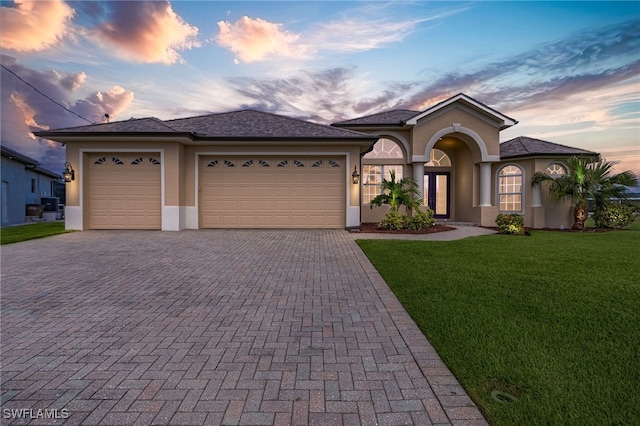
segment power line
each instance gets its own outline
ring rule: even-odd
[[[1,67],[13,75],[22,82],[50,101],[64,109],[65,111],[69,112],[82,119],[92,124],[96,124],[75,112],[69,109],[63,105],[53,99],[38,89],[30,83],[26,81],[16,73],[8,68],[4,65],[0,64]]]

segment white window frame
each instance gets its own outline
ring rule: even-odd
[[[555,179],[556,179],[567,174],[567,167],[562,163],[558,161],[554,161],[550,163],[549,163],[545,169],[545,173],[546,173],[551,177]],[[555,173],[551,173],[549,170],[553,167],[551,166],[556,166],[560,167],[563,171],[563,173],[559,174]]]
[[[371,200],[382,193],[382,180],[385,179],[389,180],[392,169],[396,171],[396,179],[397,181],[402,179],[404,175],[404,166],[400,164],[363,164],[362,185],[362,203],[369,206]],[[371,167],[380,167],[380,174],[375,174],[380,177],[380,181],[371,183],[368,182],[369,173],[367,169]],[[376,187],[377,187],[377,191],[371,191]]]
[[[525,175],[523,167],[517,164],[506,164],[498,169],[496,179],[497,177],[496,191],[497,189],[497,198],[496,203],[500,213],[523,213],[525,204],[524,189]],[[515,178],[520,177],[519,187],[520,185],[519,191],[503,191],[503,187],[502,178]],[[520,209],[503,209],[502,197],[514,197],[519,195],[520,199]],[[508,175],[502,175],[502,172],[509,167],[514,167],[518,169],[519,173]],[[507,206],[516,203],[513,201],[504,202]],[[516,182],[511,183],[506,183],[506,185],[514,186],[519,184]]]

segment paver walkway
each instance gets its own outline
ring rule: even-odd
[[[130,425],[141,424],[315,425],[486,424],[484,419],[382,279],[346,231],[242,230],[202,230],[174,232],[132,231],[79,232],[2,247],[1,317],[2,381],[2,424]],[[29,419],[54,415],[64,419]]]

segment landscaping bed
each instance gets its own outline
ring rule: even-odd
[[[366,233],[374,233],[397,234],[427,234],[450,231],[457,228],[441,224],[436,224],[430,227],[417,230],[406,229],[396,230],[391,230],[383,229],[379,227],[378,223],[362,223],[361,227],[359,232]]]

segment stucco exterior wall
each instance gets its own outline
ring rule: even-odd
[[[414,155],[425,155],[425,151],[428,143],[434,134],[444,129],[452,129],[449,133],[457,138],[466,142],[473,155],[473,163],[482,162],[481,151],[476,143],[471,140],[470,136],[463,134],[456,134],[452,127],[453,124],[460,124],[463,128],[471,129],[482,138],[486,146],[488,155],[499,156],[499,128],[495,125],[488,122],[475,116],[468,111],[458,107],[453,107],[429,117],[419,122],[413,130],[412,140]]]

